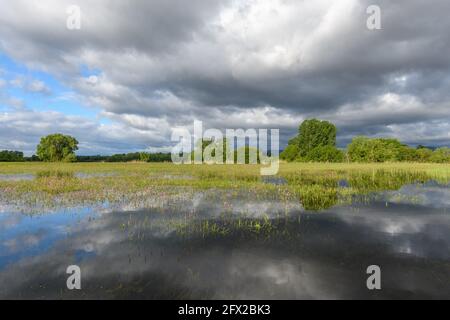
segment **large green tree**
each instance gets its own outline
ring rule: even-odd
[[[288,142],[289,144],[280,156],[283,159],[289,161],[306,161],[329,162],[338,162],[343,160],[343,153],[336,148],[336,136],[337,130],[335,125],[327,121],[323,121],[316,119],[310,119],[304,121],[299,127],[299,134]]]
[[[42,138],[41,139],[40,143],[37,147],[37,154],[39,158],[43,161],[50,162],[72,162],[76,161],[75,151],[78,150],[78,141],[73,137],[61,134],[52,134]]]
[[[327,121],[322,121],[315,119],[311,119],[305,121],[300,125],[298,139],[295,140],[298,144],[300,151],[300,156],[304,157],[308,155],[310,151],[318,147],[322,147],[327,146],[336,147],[336,134],[337,130],[334,124]]]

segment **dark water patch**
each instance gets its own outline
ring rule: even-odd
[[[35,174],[0,174],[0,181],[28,181],[41,178],[73,178],[86,179],[91,178],[112,177],[117,176],[117,173],[90,173],[80,172],[58,171],[41,171]]]
[[[262,177],[262,182],[264,183],[276,185],[285,185],[288,183],[286,179],[282,177],[270,176],[266,176]]]
[[[129,211],[89,210],[73,214],[59,213],[38,218],[4,213],[0,215],[0,264],[0,298],[125,298],[182,299],[193,298],[240,299],[281,299],[428,298],[450,298],[450,220],[448,200],[442,195],[450,189],[439,186],[405,186],[398,191],[381,193],[366,202],[356,202],[352,205],[335,207],[321,212],[305,212],[301,207],[271,200],[272,207],[265,207],[260,201],[237,197],[233,200],[208,196],[200,193],[191,198],[173,202],[157,208]],[[73,264],[79,265],[82,271],[82,291],[77,292],[65,290],[66,267]],[[382,291],[369,291],[366,286],[367,266],[380,265],[382,272]],[[417,201],[413,200],[417,192],[422,198]]]
[[[338,181],[338,187],[343,188],[348,188],[350,187],[350,183],[346,180],[342,179]]]
[[[0,181],[23,181],[32,180],[34,179],[34,175],[32,174],[0,174]]]
[[[111,177],[117,176],[118,174],[113,172],[105,173],[91,173],[81,172],[77,172],[76,174],[75,172],[75,177],[82,179],[96,178]]]

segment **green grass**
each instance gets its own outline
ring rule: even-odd
[[[351,202],[353,197],[388,190],[397,190],[406,184],[421,183],[430,180],[435,180],[447,184],[450,179],[450,165],[440,164],[398,163],[372,164],[327,164],[281,163],[278,176],[287,182],[283,185],[275,185],[264,182],[260,175],[260,165],[176,165],[168,163],[0,163],[0,202],[6,204],[36,209],[86,205],[98,203],[129,203],[138,206],[148,205],[156,199],[166,199],[172,197],[188,197],[198,191],[213,191],[235,197],[244,193],[253,199],[271,199],[279,201],[300,201],[305,208],[311,210],[320,210],[337,204]],[[2,175],[33,174],[36,178],[31,180],[15,181],[1,180]],[[339,185],[341,181],[346,181],[348,186],[343,188]],[[86,178],[78,178],[78,173],[88,174]],[[90,174],[106,174],[102,176],[88,175]]]

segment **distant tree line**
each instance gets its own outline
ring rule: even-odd
[[[28,157],[24,156],[23,152],[18,151],[14,151],[4,150],[0,152],[0,162],[25,162],[38,161],[42,161],[35,155]]]
[[[191,161],[195,161],[195,153],[197,150],[202,157],[202,162],[209,163],[207,162],[215,163],[214,159],[205,159],[205,150],[209,147],[211,147],[211,157],[216,158],[216,150],[222,150],[222,162],[226,163],[227,159],[227,155],[235,163],[239,163],[239,154],[242,154],[243,158],[241,161],[247,164],[252,163],[261,163],[262,153],[258,147],[252,147],[247,144],[238,148],[233,151],[228,140],[226,138],[216,141],[213,139],[207,139],[203,138],[198,140],[193,151],[192,151],[190,155]],[[267,154],[269,156],[272,154],[268,151]],[[250,158],[254,157],[254,159]]]
[[[388,138],[371,138],[363,136],[355,137],[345,150],[338,149],[336,145],[336,138],[337,130],[335,125],[330,122],[314,119],[310,119],[303,122],[299,127],[299,134],[291,139],[284,151],[280,154],[280,158],[289,162],[358,162],[363,163],[386,162],[413,162],[450,163],[450,148],[446,147],[434,149],[421,146],[414,148],[402,143],[396,139]],[[0,151],[0,162],[44,161],[49,162],[129,162],[133,161],[152,162],[171,162],[171,153],[156,153],[138,152],[105,156],[98,155],[90,156],[76,156],[75,152],[78,148],[78,141],[73,137],[60,134],[54,134],[42,138],[37,148],[37,154],[30,157],[25,157],[22,151]],[[223,141],[202,140],[197,143],[196,149],[201,149],[203,155],[206,148],[214,143],[219,150],[223,148],[223,159],[225,163],[227,153],[231,151],[225,138]],[[245,162],[248,163],[250,159],[250,154],[256,154],[259,163],[261,155],[260,150],[247,146],[239,148],[244,148]],[[237,161],[238,150],[234,150],[234,161]],[[194,158],[194,152],[190,157]]]
[[[280,158],[289,162],[357,162],[361,163],[392,162],[420,162],[443,163],[450,163],[450,148],[444,147],[433,150],[433,149],[422,146],[414,148],[402,143],[396,139],[388,138],[371,138],[363,136],[355,137],[345,150],[341,150],[336,147],[336,134],[337,130],[334,124],[327,121],[322,121],[315,119],[311,119],[303,122],[299,128],[299,134],[289,141],[288,145],[280,155]]]
[[[171,157],[171,153],[148,153],[142,152],[141,151],[139,160],[141,161],[150,162],[170,162],[172,161]]]
[[[25,161],[23,152],[3,150],[4,151],[0,151],[0,161],[3,162],[21,162]]]
[[[166,162],[171,161],[171,153],[153,153],[139,152],[123,154],[117,154],[109,156],[103,156],[99,155],[91,156],[76,156],[74,151],[78,150],[78,141],[73,137],[61,134],[52,134],[45,137],[42,137],[36,151],[37,154],[30,157],[24,157],[23,152],[15,151],[0,151],[0,162],[40,161],[47,162],[127,162],[134,161],[157,162]]]
[[[171,153],[156,153],[138,152],[134,152],[136,153],[116,154],[109,156],[95,156],[99,158],[94,161],[115,162],[130,162],[134,161],[149,162],[167,162],[171,161]],[[82,157],[78,157],[80,162]]]
[[[97,155],[91,156],[77,156],[76,159],[77,162],[131,162],[135,161],[148,162],[171,162],[171,153],[155,153],[137,152],[134,153],[115,154],[108,156]]]
[[[138,153],[116,154],[109,156],[96,155],[92,156],[76,156],[72,162],[130,162],[134,161],[151,162],[171,162],[171,153],[154,153],[136,152]],[[0,162],[40,162],[45,161],[40,159],[36,154],[30,157],[25,157],[22,152],[16,151],[6,151],[0,151]]]

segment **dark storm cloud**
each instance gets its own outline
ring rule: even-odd
[[[28,1],[19,1],[3,6],[0,21],[0,49],[17,60],[30,66],[48,71],[76,91],[84,103],[100,109],[105,115],[124,125],[141,130],[150,129],[167,134],[173,126],[188,125],[197,117],[210,125],[250,127],[263,117],[265,126],[281,128],[284,141],[296,131],[297,121],[314,116],[334,121],[340,126],[340,139],[342,144],[355,134],[384,135],[395,134],[411,143],[426,141],[435,145],[448,145],[450,86],[450,20],[446,17],[450,9],[450,3],[445,0],[422,1],[414,0],[386,1],[353,0],[333,1],[326,0],[312,1],[177,1],[77,1],[82,10],[82,30],[69,32],[65,27],[67,1],[46,0],[38,6]],[[367,7],[373,3],[381,7],[382,30],[370,30],[366,27]],[[91,78],[83,78],[79,72],[81,65],[101,72]],[[418,128],[413,135],[403,132],[414,127]],[[160,141],[149,141],[149,144],[162,145]]]

